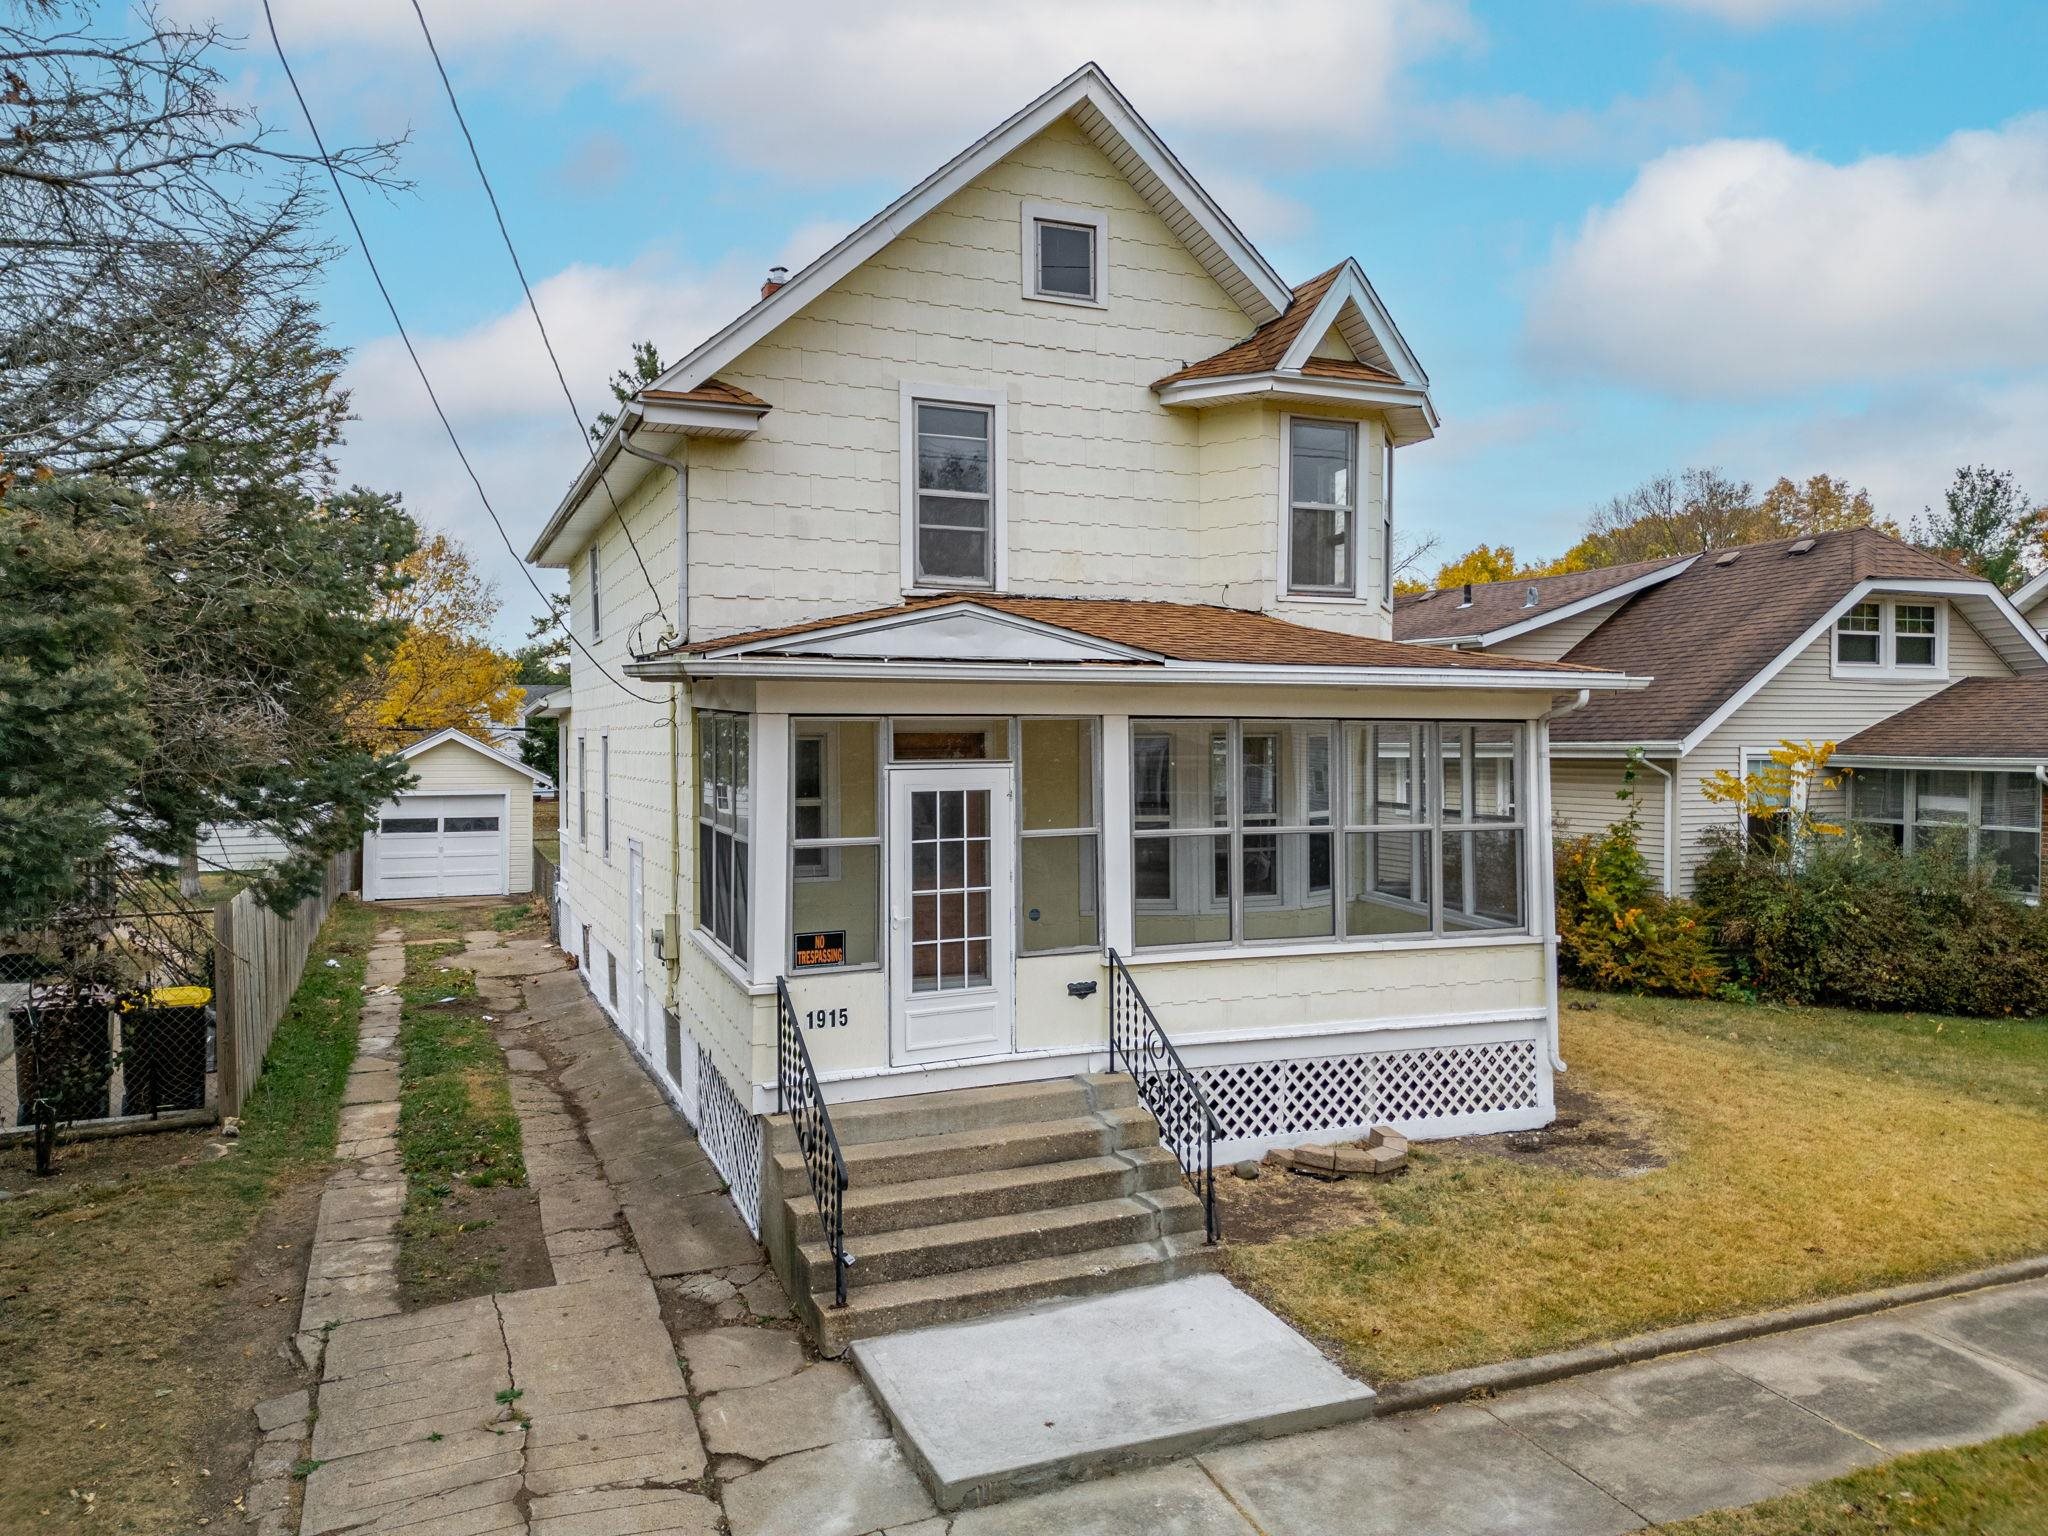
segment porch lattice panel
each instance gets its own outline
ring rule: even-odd
[[[700,1140],[708,1157],[728,1183],[732,1200],[755,1235],[759,1236],[760,1170],[762,1147],[762,1123],[736,1096],[701,1043],[696,1047],[700,1114],[698,1128]]]
[[[1539,1104],[1537,1044],[1528,1038],[1465,1045],[1233,1064],[1197,1069],[1218,1120],[1222,1141],[1239,1141],[1283,1138],[1383,1124],[1426,1130],[1438,1122],[1464,1122],[1534,1110]]]

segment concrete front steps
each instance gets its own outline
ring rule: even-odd
[[[836,1356],[853,1340],[960,1320],[1054,1299],[1101,1294],[1211,1270],[1217,1253],[1205,1245],[1202,1207],[1128,1078],[1118,1073],[834,1105],[831,1112],[850,1178],[844,1204],[849,1303],[835,1307],[832,1261],[789,1120],[772,1118],[762,1234],[784,1282],[824,1353]]]

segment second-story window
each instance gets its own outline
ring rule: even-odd
[[[1040,295],[1095,300],[1095,229],[1090,225],[1040,219],[1035,222],[1037,253],[1037,291]]]
[[[590,593],[591,636],[593,641],[602,639],[601,610],[601,598],[599,588],[599,550],[593,543],[587,551],[587,582]]]
[[[1938,603],[1874,597],[1851,606],[1836,622],[1833,637],[1835,669],[1839,672],[1868,675],[1939,675],[1945,667],[1943,609]]]
[[[917,585],[987,587],[994,586],[993,409],[984,406],[920,400],[915,403],[916,470],[915,573]]]
[[[1290,423],[1286,563],[1286,590],[1293,595],[1356,595],[1357,424],[1295,417]]]

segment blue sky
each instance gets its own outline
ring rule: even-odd
[[[1869,487],[1882,513],[1906,522],[1965,461],[2008,467],[2048,500],[2048,6],[1868,0],[1574,0],[1512,6],[1435,0],[1273,0],[1261,5],[1085,0],[979,7],[886,0],[856,5],[426,0],[426,7],[585,412],[603,400],[601,380],[641,335],[676,357],[747,302],[771,262],[801,263],[1084,59],[1096,58],[1293,281],[1356,254],[1431,373],[1444,428],[1402,459],[1403,532],[1439,534],[1447,556],[1483,539],[1541,557],[1569,544],[1590,505],[1660,471],[1710,462],[1758,483],[1825,470]],[[281,32],[329,141],[408,132],[409,193],[362,204],[371,241],[500,510],[522,550],[576,468],[583,450],[541,354],[406,0],[274,0]],[[342,467],[349,477],[404,492],[420,516],[466,540],[498,581],[509,640],[536,605],[430,420],[357,255],[336,262],[323,295],[336,338],[352,351],[357,422]],[[288,134],[300,132],[255,8],[223,0],[225,23],[251,35],[236,80]]]

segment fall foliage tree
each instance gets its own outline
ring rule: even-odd
[[[354,710],[353,721],[358,738],[386,749],[409,738],[453,727],[488,740],[498,727],[514,723],[525,690],[518,685],[519,663],[490,646],[486,637],[499,605],[493,585],[477,571],[464,546],[443,534],[429,536],[400,566],[406,584],[386,599],[384,614],[401,626],[402,639]]]

